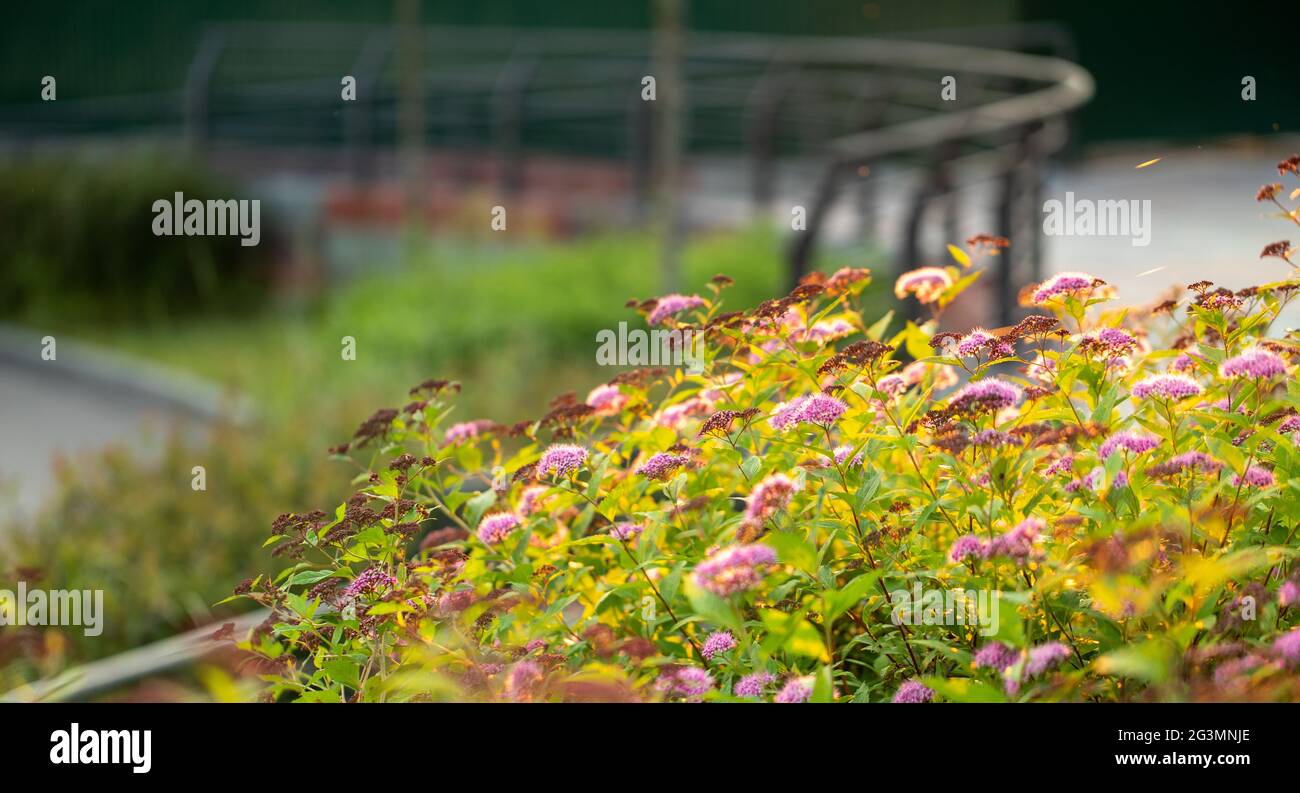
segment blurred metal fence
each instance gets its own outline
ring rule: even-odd
[[[953,242],[960,195],[973,179],[996,185],[988,225],[981,228],[1014,240],[997,276],[1001,319],[1010,318],[1018,286],[1040,276],[1039,196],[1048,159],[1068,141],[1068,114],[1092,97],[1093,80],[1070,60],[1073,45],[1066,32],[1049,24],[912,33],[907,41],[891,38],[791,38],[725,34],[691,34],[683,66],[687,88],[683,147],[689,164],[709,157],[731,157],[746,174],[748,199],[755,215],[772,214],[786,163],[801,163],[799,190],[810,196],[806,229],[792,233],[788,257],[791,282],[803,275],[823,237],[828,214],[854,187],[855,212],[866,230],[871,230],[877,197],[872,180],[856,177],[885,165],[915,174],[894,249],[899,270],[925,262],[925,229],[938,222]],[[65,101],[2,109],[0,135],[11,142],[105,133],[161,135],[183,140],[199,156],[223,146],[258,147],[283,153],[285,164],[303,158],[363,183],[380,173],[397,141],[400,95],[394,28],[308,23],[234,23],[206,27],[181,90],[172,94]],[[578,156],[617,163],[637,214],[649,201],[657,159],[651,132],[658,103],[641,100],[642,78],[652,73],[649,32],[430,27],[420,29],[423,142],[428,149],[458,154],[449,178],[466,184],[487,178],[505,195],[528,188],[528,160],[538,155]],[[941,100],[940,79],[957,78],[957,101]],[[341,102],[342,76],[356,78],[357,100]]]

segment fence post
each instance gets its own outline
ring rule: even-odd
[[[225,35],[220,29],[208,28],[202,35],[199,47],[188,69],[183,95],[183,112],[185,136],[190,154],[201,157],[211,141],[212,125],[210,102],[213,78],[225,46]]]

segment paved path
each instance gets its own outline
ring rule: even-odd
[[[61,456],[74,465],[94,464],[83,453],[118,444],[145,454],[156,452],[170,430],[194,431],[223,413],[222,399],[211,385],[63,339],[58,342],[56,360],[42,361],[40,336],[12,328],[0,328],[0,519],[28,517],[56,487],[55,463]]]

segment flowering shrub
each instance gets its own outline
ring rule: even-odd
[[[954,250],[955,266],[922,268],[898,278],[896,293],[918,299],[931,317],[890,333],[892,315],[870,322],[854,309],[869,274],[855,268],[811,278],[788,295],[744,312],[723,312],[726,277],[716,277],[707,292],[635,304],[652,322],[702,332],[709,343],[705,371],[627,370],[583,399],[565,394],[538,420],[511,425],[450,419],[457,384],[433,380],[416,387],[406,407],[377,411],[337,453],[363,463],[355,495],[333,513],[283,514],[269,543],[300,562],[274,579],[247,580],[238,592],[272,609],[272,616],[240,644],[261,660],[270,698],[314,701],[444,699],[542,700],[941,701],[1189,699],[1300,699],[1300,573],[1294,565],[1300,521],[1296,339],[1270,330],[1300,285],[1295,277],[1236,292],[1199,282],[1173,300],[1141,309],[1115,308],[1113,288],[1086,273],[1063,273],[1023,291],[1031,313],[1014,327],[938,333],[943,311],[983,272],[977,262],[1008,242],[983,235]],[[1285,241],[1264,251],[1291,263]],[[1298,157],[1278,168],[1295,176]]]

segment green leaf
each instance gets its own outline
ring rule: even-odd
[[[942,678],[928,677],[922,679],[923,684],[932,689],[946,699],[953,702],[976,702],[983,703],[1006,702],[1006,696],[1001,690],[984,681],[971,678]]]
[[[814,703],[829,703],[834,701],[834,688],[832,671],[829,666],[823,665],[818,668],[810,701]]]
[[[488,489],[474,496],[466,503],[465,510],[465,519],[468,524],[472,526],[478,523],[481,517],[489,507],[495,503],[496,499],[496,495],[495,491]]]
[[[1139,679],[1151,683],[1160,683],[1168,678],[1175,648],[1168,642],[1161,639],[1154,639],[1140,644],[1126,646],[1106,654],[1095,661],[1095,668],[1099,674],[1120,676]]]
[[[791,565],[811,575],[815,574],[818,564],[818,555],[815,547],[793,532],[775,532],[764,538],[763,542],[776,550],[778,558],[781,563]]]
[[[826,594],[826,619],[832,620],[849,610],[871,591],[880,577],[880,571],[871,571],[858,576],[849,582],[840,590]]]
[[[687,598],[696,614],[708,621],[730,629],[736,633],[743,633],[743,621],[734,606],[728,601],[699,586],[692,578],[688,577],[685,584],[685,591]]]
[[[795,654],[818,659],[828,663],[830,659],[821,636],[815,627],[804,618],[802,613],[795,615],[769,609],[762,611],[760,615],[768,634],[763,643],[763,648],[769,652],[779,649]]]

